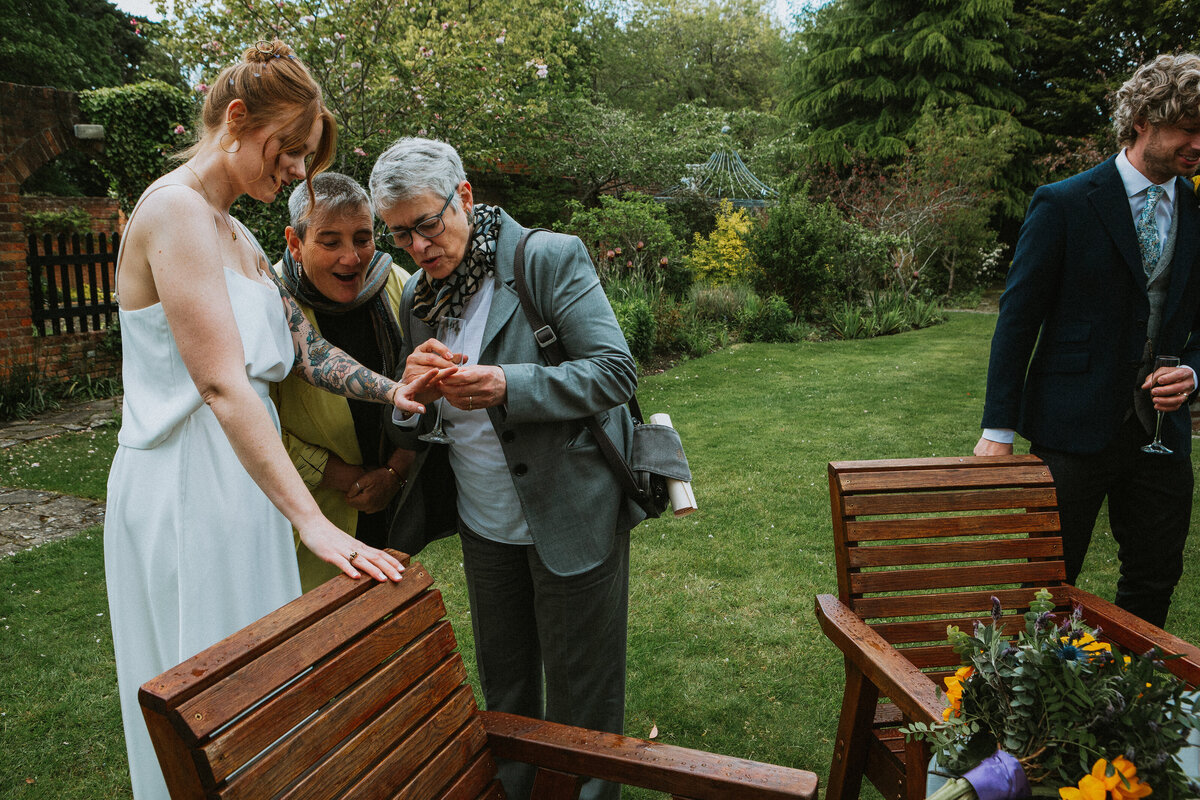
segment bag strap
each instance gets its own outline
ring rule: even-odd
[[[543,320],[530,295],[525,274],[524,253],[526,242],[533,233],[547,229],[536,228],[525,230],[518,243],[514,255],[514,284],[526,317],[533,330],[534,337],[550,365],[555,366],[570,360],[552,327]],[[627,461],[593,415],[584,420],[626,494],[636,501],[645,500],[645,495],[639,487]],[[635,396],[630,399],[631,410],[637,421],[641,422],[641,415]]]

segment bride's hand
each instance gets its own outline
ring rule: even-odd
[[[387,552],[369,546],[348,535],[326,520],[322,519],[322,524],[300,530],[300,537],[305,546],[319,558],[338,567],[348,576],[356,579],[360,577],[360,570],[378,581],[399,581],[404,568],[397,559]]]

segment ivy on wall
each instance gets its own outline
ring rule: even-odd
[[[80,93],[80,104],[86,118],[91,123],[103,125],[105,130],[104,152],[94,160],[110,183],[110,189],[126,213],[130,213],[137,199],[148,185],[171,168],[170,156],[192,142],[191,126],[197,112],[193,99],[184,91],[158,81],[146,82],[87,91]]]

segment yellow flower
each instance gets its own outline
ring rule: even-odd
[[[1065,800],[1105,800],[1107,792],[1104,782],[1096,778],[1091,773],[1081,779],[1077,787],[1063,787],[1059,789],[1060,799]]]
[[[1065,660],[1088,661],[1104,653],[1111,654],[1112,648],[1110,644],[1097,641],[1090,632],[1080,632],[1068,637],[1061,637],[1060,641],[1063,643],[1062,656]]]
[[[1061,800],[1106,800],[1111,792],[1112,800],[1137,800],[1152,793],[1151,787],[1137,779],[1135,766],[1121,755],[1112,761],[1112,775],[1108,774],[1109,763],[1104,758],[1096,761],[1090,774],[1084,776],[1076,787],[1064,787],[1059,789]]]
[[[1111,787],[1114,800],[1131,800],[1144,797],[1152,793],[1152,787],[1138,779],[1136,766],[1122,756],[1119,756],[1112,761],[1116,780]]]
[[[946,686],[946,694],[949,705],[943,712],[943,719],[948,721],[951,716],[961,716],[961,701],[963,689],[962,684],[973,674],[974,670],[972,666],[964,666],[956,670],[955,674],[944,679]]]

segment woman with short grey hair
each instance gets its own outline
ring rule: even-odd
[[[418,397],[427,404],[441,398],[443,425],[453,443],[424,445],[416,437],[433,426],[431,413],[399,421],[392,434],[401,447],[420,448],[389,534],[389,545],[413,554],[432,538],[459,533],[481,682],[487,708],[617,733],[623,729],[630,530],[645,515],[623,492],[584,420],[597,416],[614,441],[628,450],[633,426],[626,405],[636,386],[636,367],[583,243],[576,237],[541,230],[528,239],[522,264],[514,264],[518,244],[529,232],[500,208],[476,203],[457,152],[444,142],[402,138],[378,158],[369,184],[389,244],[408,253],[419,270],[406,284],[399,314],[405,341],[405,380],[437,365],[458,366],[457,373]],[[544,357],[512,285],[516,269],[524,269],[532,301],[565,348],[570,360],[552,367]],[[533,768],[509,761],[499,772],[510,799],[528,798]],[[464,320],[454,353],[434,336],[445,316]],[[591,780],[581,790],[584,798],[617,798],[618,786]]]

